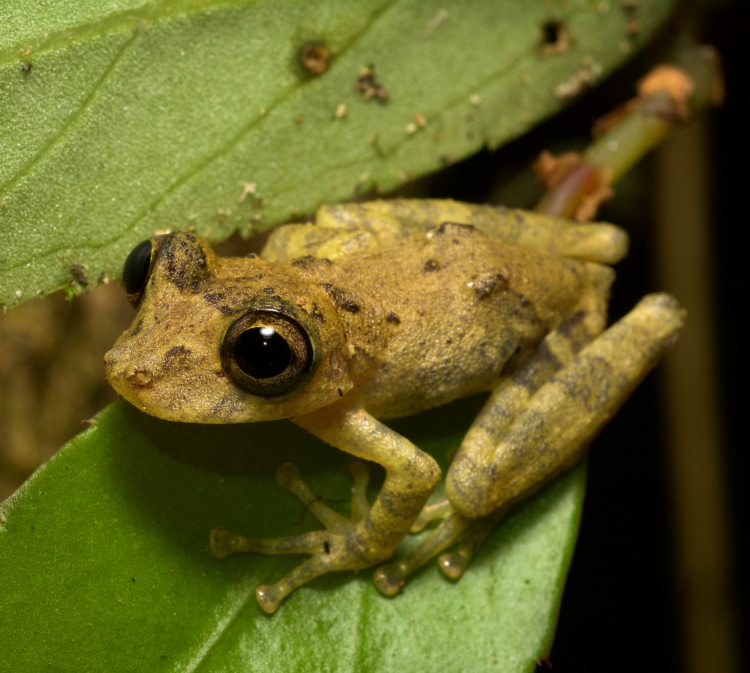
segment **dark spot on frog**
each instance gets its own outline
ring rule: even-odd
[[[445,342],[446,345],[448,345],[452,344],[452,338],[450,337],[448,337]]]
[[[324,541],[324,546],[325,554],[330,554],[330,546],[328,541]]]
[[[476,295],[479,300],[483,300],[490,296],[494,292],[507,290],[507,279],[503,273],[497,270],[493,270],[473,277],[470,286],[474,288]],[[523,304],[525,299],[524,297],[521,302]]]
[[[343,397],[344,394],[342,389],[340,388],[338,388],[337,391],[340,397]]]
[[[437,271],[441,269],[439,262],[433,259],[430,259],[424,262],[423,272],[425,273],[430,272]]]
[[[360,306],[356,303],[346,300],[340,304],[340,308],[350,313],[355,314],[360,311]]]
[[[356,356],[361,356],[363,359],[368,360],[372,359],[369,352],[359,345],[354,345],[354,351]]]
[[[254,259],[258,258],[258,255],[256,253],[252,252],[250,254],[249,252],[246,256],[247,259]]]
[[[264,278],[265,276],[265,274],[261,273],[262,274],[257,274],[255,277],[256,280],[260,280]]]
[[[22,72],[30,72],[32,68],[32,62],[28,62],[23,64],[21,68]]]
[[[217,309],[223,314],[221,315],[227,316],[231,314],[232,310],[227,304],[221,306]]]
[[[325,324],[326,321],[322,313],[317,305],[313,304],[312,310],[309,312],[310,316],[321,324]]]
[[[143,324],[143,319],[141,318],[137,323],[131,332],[130,335],[131,338],[137,335],[141,332]]]
[[[225,297],[224,293],[216,292],[218,293],[208,292],[203,295],[204,300],[210,304],[215,306],[220,301]]]
[[[214,405],[207,416],[213,419],[228,419],[241,410],[240,402],[233,396],[226,395]]]
[[[418,343],[418,344],[420,347],[424,347],[426,345],[426,341],[424,340],[420,340]]]
[[[321,283],[320,285],[333,300],[337,301],[343,298],[344,293],[336,288],[330,283]]]
[[[267,294],[272,294],[275,292],[274,288],[270,287],[265,287],[264,289],[263,287],[263,292],[265,292]]]
[[[513,214],[518,224],[524,224],[526,220],[526,218],[521,214],[517,212]]]
[[[166,351],[163,361],[165,370],[174,367],[177,361],[181,361],[183,362],[188,358],[192,350],[183,345],[179,345],[173,347]]]
[[[322,263],[323,264],[331,265],[333,264],[329,259],[325,258],[320,259],[316,258],[311,255],[307,255],[296,259],[291,262],[292,266],[300,268],[310,268]]]
[[[339,307],[344,310],[353,314],[359,312],[361,307],[357,302],[348,297],[347,292],[335,287],[330,283],[321,283],[320,285],[334,302]]]
[[[401,323],[400,319],[397,314],[393,312],[389,312],[386,316],[386,322],[397,325]]]
[[[316,260],[312,255],[308,255],[295,259],[291,263],[291,265],[298,268],[304,268],[312,266],[315,264]]]

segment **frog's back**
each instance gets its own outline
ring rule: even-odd
[[[375,253],[332,262],[309,259],[292,262],[307,279],[324,287],[337,306],[349,349],[350,369],[360,403],[373,414],[383,418],[407,415],[495,386],[499,378],[524,358],[553,328],[580,309],[581,299],[593,282],[611,282],[611,270],[598,264],[579,262],[508,244],[465,225],[445,224],[399,246]]]

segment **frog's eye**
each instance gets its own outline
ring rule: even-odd
[[[132,305],[137,308],[139,302],[144,288],[148,279],[153,257],[154,247],[150,240],[145,240],[137,245],[130,253],[125,262],[123,270],[123,280],[128,298]]]
[[[265,308],[251,311],[235,321],[228,329],[222,345],[222,363],[225,371],[235,383],[252,394],[268,398],[276,398],[290,395],[306,382],[314,362],[314,353],[309,333],[296,319],[278,310]]]

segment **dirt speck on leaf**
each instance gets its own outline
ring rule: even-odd
[[[543,54],[564,53],[570,48],[570,36],[562,21],[556,20],[551,20],[546,22],[542,26],[542,36],[539,51]]]
[[[305,45],[302,49],[300,55],[300,62],[307,72],[314,76],[322,75],[328,69],[331,56],[330,50],[320,43],[315,42]]]
[[[374,69],[374,65],[371,64],[368,68],[364,69],[360,74],[355,84],[354,89],[363,93],[363,97],[367,100],[374,98],[382,102],[386,101],[389,96],[387,89],[381,83],[376,80]]]
[[[79,263],[73,262],[71,266],[74,275],[78,283],[83,286],[88,286],[88,280],[86,275],[83,269]]]

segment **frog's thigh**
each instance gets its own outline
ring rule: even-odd
[[[549,334],[513,374],[503,380],[490,396],[467,433],[452,462],[448,479],[451,483],[453,499],[457,502],[466,502],[471,500],[478,489],[482,493],[488,493],[497,477],[491,467],[498,446],[518,414],[527,406],[531,396],[586,345],[595,339],[603,329],[605,317],[595,309],[590,312],[581,312]],[[427,511],[419,519],[438,518]],[[592,301],[594,305],[600,302]]]
[[[486,494],[490,491],[495,478],[491,465],[496,448],[518,414],[527,404],[532,395],[602,329],[601,316],[594,313],[580,313],[549,335],[510,377],[506,378],[494,391],[475,420],[452,461],[450,472],[456,499],[471,500],[474,489]],[[478,521],[455,512],[448,499],[424,509],[411,531],[419,533],[432,519],[443,519],[431,535],[407,555],[376,571],[374,580],[380,591],[387,595],[393,595],[398,592],[409,575],[456,542],[460,537],[464,539],[461,548],[454,554],[441,557],[440,562],[442,571],[453,579],[458,577],[476,550],[503,515],[505,508],[500,508]]]
[[[648,295],[627,315],[599,336],[531,396],[528,402],[513,420],[505,434],[485,463],[476,466],[476,479],[469,485],[467,473],[450,472],[446,480],[446,490],[454,509],[467,518],[478,518],[523,497],[576,462],[591,440],[673,342],[684,321],[684,312],[673,297],[664,294]]]

